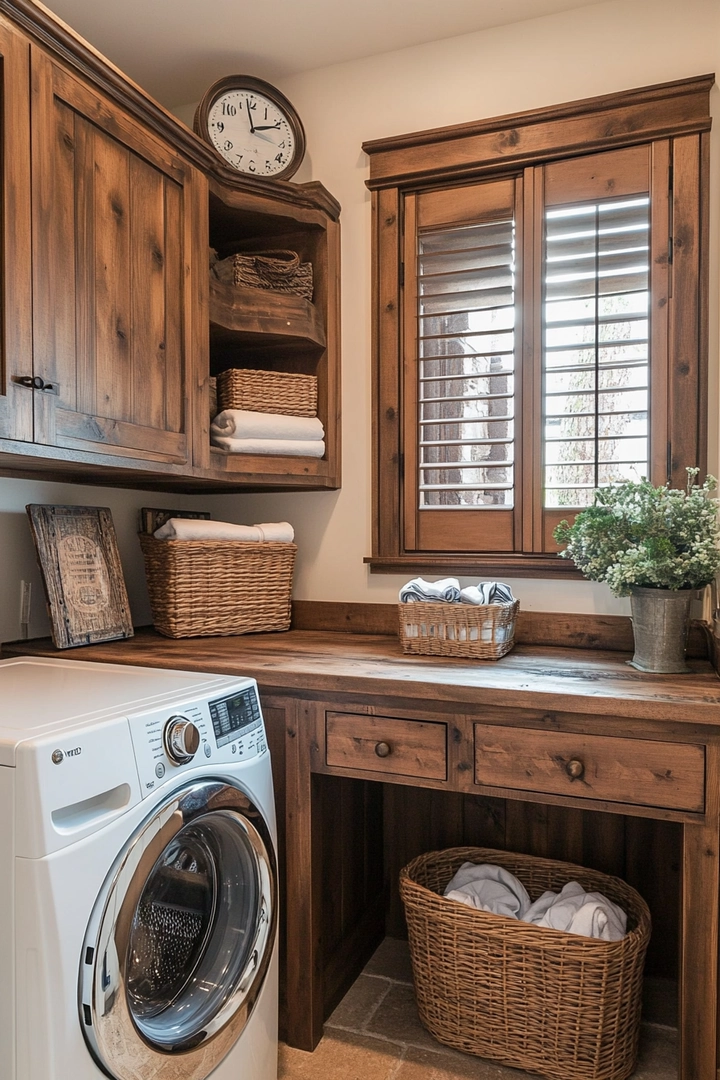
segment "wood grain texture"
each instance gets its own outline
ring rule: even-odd
[[[343,768],[366,770],[388,778],[396,775],[443,780],[447,779],[447,725],[443,723],[428,723],[375,716],[365,716],[329,712],[326,717],[326,761],[328,765]]]
[[[106,508],[37,505],[30,504],[27,509],[45,589],[54,642],[59,649],[102,641],[132,637],[133,631],[129,605],[118,552],[111,511]]]
[[[505,164],[524,164],[548,155],[562,145],[562,157],[578,151],[587,153],[650,140],[669,131],[703,131],[709,129],[708,97],[715,76],[700,76],[695,78],[656,85],[487,120],[365,142],[362,147],[370,157],[369,187],[374,188],[442,176],[451,167],[459,175],[480,173],[484,163],[502,158]]]
[[[0,55],[2,62],[1,130],[2,134],[3,183],[0,203],[3,227],[0,242],[2,246],[2,313],[0,317],[0,437],[29,441],[33,436],[33,392],[13,381],[13,377],[32,376],[32,329],[30,177],[30,145],[29,54],[27,41],[4,17],[0,22]]]
[[[140,629],[131,641],[107,643],[74,651],[73,658],[254,676],[266,689],[338,694],[393,695],[403,700],[428,701],[448,707],[502,705],[542,710],[542,715],[564,712],[590,717],[615,716],[672,723],[674,732],[698,724],[720,725],[720,681],[707,660],[690,660],[690,675],[647,675],[627,665],[628,655],[599,650],[519,646],[498,661],[470,661],[403,655],[396,637],[300,631],[226,638],[198,638],[188,641],[164,639],[152,630]],[[5,645],[6,652],[45,655],[53,651],[49,640]]]
[[[634,647],[631,619],[627,616],[531,611],[520,610],[517,620],[515,638],[517,644],[554,646],[561,648],[580,648],[614,650],[632,652]],[[397,605],[294,600],[292,629],[394,635],[399,631]],[[688,656],[705,659],[708,655],[708,639],[705,626],[700,622],[692,622],[688,642]]]
[[[121,454],[140,451],[163,472],[163,464],[189,461],[183,323],[186,316],[182,293],[185,278],[184,223],[188,211],[182,188],[189,171],[176,153],[119,113],[107,99],[90,91],[37,49],[33,53],[33,187],[35,202],[34,294],[36,374],[59,385],[58,396],[35,394],[39,420],[38,441],[80,449],[100,449]]]
[[[652,741],[539,732],[518,728],[511,732],[482,724],[475,724],[475,779],[486,787],[510,788],[599,799],[617,802],[703,812],[705,803],[705,751],[702,745],[682,745]]]

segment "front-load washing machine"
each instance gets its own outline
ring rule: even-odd
[[[256,684],[252,679],[51,659],[19,658],[0,662],[0,1079],[8,1080],[198,1080],[275,1080],[277,1073],[277,893],[275,816],[270,761]]]

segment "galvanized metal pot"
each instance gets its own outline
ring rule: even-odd
[[[685,662],[685,653],[689,621],[690,604],[696,590],[670,590],[635,586],[631,593],[631,608],[635,647],[632,665],[640,670],[655,673],[686,673],[690,671]]]

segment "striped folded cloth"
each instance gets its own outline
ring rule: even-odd
[[[515,600],[510,587],[506,584],[499,582],[483,582],[461,589],[457,578],[447,578],[432,583],[420,578],[415,578],[404,585],[399,592],[400,603],[425,602],[458,602],[476,605],[501,604],[512,604]]]
[[[470,586],[461,590],[460,601],[464,603],[477,605],[500,604],[513,604],[515,600],[511,589],[507,584],[499,582],[481,582],[476,586]]]
[[[399,591],[399,602],[406,603],[422,601],[437,602],[456,602],[460,600],[461,592],[458,579],[448,578],[435,582],[429,582],[419,577],[405,584]]]

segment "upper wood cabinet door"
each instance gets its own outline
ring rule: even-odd
[[[33,392],[17,380],[33,376],[31,311],[30,138],[29,64],[30,46],[28,39],[0,18],[0,232],[0,438],[27,441],[33,438]]]
[[[188,358],[192,353],[191,255],[195,173],[171,148],[96,91],[72,77],[37,48],[31,56],[34,337],[35,372],[58,391],[35,391],[35,441],[49,445],[175,464],[189,461]]]

